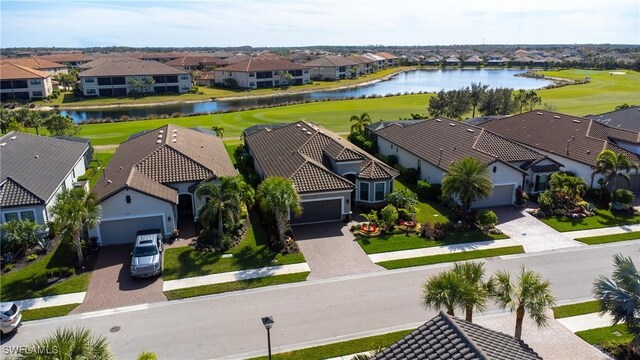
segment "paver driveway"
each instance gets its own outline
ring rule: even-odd
[[[81,305],[74,309],[72,313],[80,313],[154,302],[167,301],[162,291],[162,277],[156,277],[145,279],[133,279],[129,272],[131,245],[103,247],[99,254],[84,301]]]
[[[308,280],[364,273],[384,270],[384,268],[374,264],[356,241],[344,223],[329,223],[297,226],[293,227],[293,233],[299,247],[304,255],[311,270]]]
[[[526,252],[532,252],[579,246],[585,246],[585,244],[574,240],[565,234],[557,231],[526,212],[524,208],[519,208],[511,206],[505,206],[493,209],[499,220],[497,227],[512,239],[524,246]]]

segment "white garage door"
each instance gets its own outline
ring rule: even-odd
[[[151,229],[160,229],[163,234],[163,216],[153,216],[151,217],[146,217],[130,219],[103,221],[100,224],[101,245],[104,246],[124,244],[132,244],[135,240],[137,232],[142,230]]]
[[[291,224],[296,225],[312,223],[339,221],[342,219],[342,203],[341,199],[333,199],[331,200],[314,201],[302,202],[303,211],[301,216],[291,220]]]
[[[494,186],[493,193],[489,198],[474,202],[471,206],[475,208],[500,206],[507,205],[511,205],[515,192],[515,185],[498,185]]]

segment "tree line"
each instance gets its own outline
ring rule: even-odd
[[[80,126],[74,123],[74,121],[68,116],[53,112],[30,110],[26,108],[21,108],[17,110],[9,110],[4,108],[0,108],[0,132],[4,134],[10,131],[23,131],[27,128],[33,128],[38,136],[42,128],[46,129],[49,134],[55,136],[61,136],[65,135],[72,136],[77,134],[80,130]]]
[[[445,117],[453,119],[461,119],[466,114],[472,112],[472,117],[476,117],[476,111],[480,114],[485,116],[506,115],[517,112],[521,113],[526,110],[530,111],[542,103],[541,97],[537,94],[535,90],[521,90],[515,91],[511,88],[490,88],[486,85],[479,83],[472,83],[470,87],[466,87],[461,89],[445,91],[443,89],[430,99],[428,109],[429,114],[434,117]]]

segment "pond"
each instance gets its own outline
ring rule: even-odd
[[[93,119],[111,118],[116,119],[125,116],[140,118],[152,115],[171,115],[175,113],[189,114],[219,112],[254,107],[276,105],[291,102],[313,101],[327,99],[342,99],[366,96],[383,96],[389,94],[427,92],[436,92],[440,90],[452,90],[469,86],[473,83],[482,83],[493,88],[500,87],[505,87],[517,89],[537,89],[552,84],[547,80],[513,76],[524,72],[522,70],[456,69],[450,70],[416,70],[399,73],[388,80],[353,88],[330,91],[319,91],[300,94],[292,94],[246,99],[207,101],[201,102],[134,107],[117,107],[113,108],[60,111],[64,115],[69,115],[77,122]]]

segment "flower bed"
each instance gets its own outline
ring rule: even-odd
[[[365,225],[360,225],[356,227],[353,231],[355,236],[366,237],[375,237],[380,235],[381,234],[381,230],[378,226],[371,224],[363,224]]]

